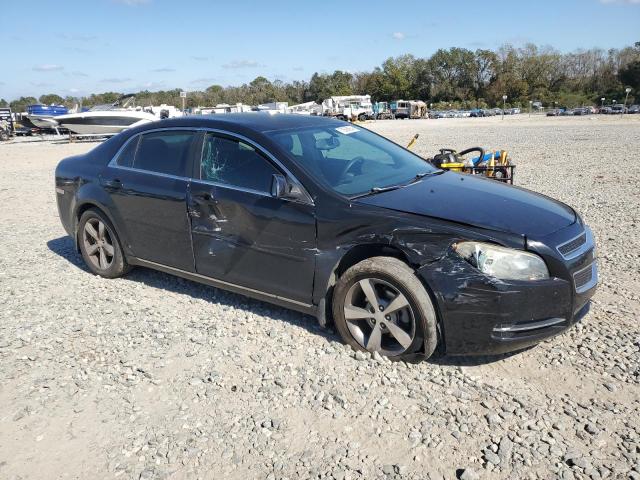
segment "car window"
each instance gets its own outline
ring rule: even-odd
[[[125,147],[120,153],[116,161],[117,165],[125,167],[133,167],[134,158],[138,144],[139,136],[137,136],[130,140]]]
[[[393,159],[390,154],[374,145],[362,141],[356,138],[344,135],[340,140],[339,146],[322,152],[324,158],[348,161],[358,157],[363,157],[369,160],[389,164],[393,164]],[[325,131],[314,133],[316,141],[330,138],[331,134]]]
[[[187,131],[163,131],[144,134],[141,137],[134,161],[134,168],[146,170],[153,172],[184,177],[189,176],[191,153],[195,138],[195,132]]]
[[[419,176],[436,170],[431,164],[407,150],[365,129],[349,125],[306,127],[298,130],[276,131],[267,133],[287,152],[291,154],[291,158],[314,179],[326,185],[338,193],[349,196],[361,194],[369,191],[373,188],[381,188],[408,182]],[[301,155],[294,153],[298,141],[300,145]]]
[[[270,193],[273,175],[280,172],[264,157],[250,145],[241,141],[225,137],[209,134],[205,139],[200,171],[201,179],[231,186]]]

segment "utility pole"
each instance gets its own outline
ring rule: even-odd
[[[184,115],[185,109],[185,104],[187,93],[186,91],[181,91],[180,94],[180,96],[182,100],[182,112]]]
[[[502,97],[503,101],[502,118],[503,121],[504,119],[506,104],[507,95],[503,95]]]

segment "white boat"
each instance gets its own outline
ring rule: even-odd
[[[56,117],[48,116],[41,116],[29,115],[29,119],[33,125],[34,125],[38,128],[45,129],[54,129],[59,126]]]
[[[122,97],[117,101],[112,104],[96,106],[87,111],[73,114],[63,115],[56,117],[59,126],[65,128],[74,133],[81,135],[110,135],[119,133],[126,129],[157,120],[155,115],[140,110],[136,110],[128,107],[135,97],[132,95],[128,95]]]

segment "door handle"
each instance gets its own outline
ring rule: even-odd
[[[199,194],[195,197],[206,201],[212,201],[214,198],[213,194],[212,194],[208,192],[204,192],[204,193]]]
[[[120,179],[113,179],[111,180],[104,180],[103,183],[104,186],[109,188],[116,189],[121,189],[123,185]]]

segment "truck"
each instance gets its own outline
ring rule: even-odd
[[[0,140],[8,140],[14,133],[14,125],[12,113],[10,108],[6,107],[2,107],[0,110]]]
[[[392,113],[396,119],[401,119],[410,118],[410,102],[403,100],[396,100],[391,103],[390,108]]]
[[[376,102],[373,106],[373,113],[375,119],[392,119],[394,118],[389,105],[388,102]]]
[[[356,120],[363,121],[374,117],[372,104],[370,95],[352,95],[350,96],[333,96],[327,99],[322,102],[322,115],[333,117],[343,120],[352,121]]]

